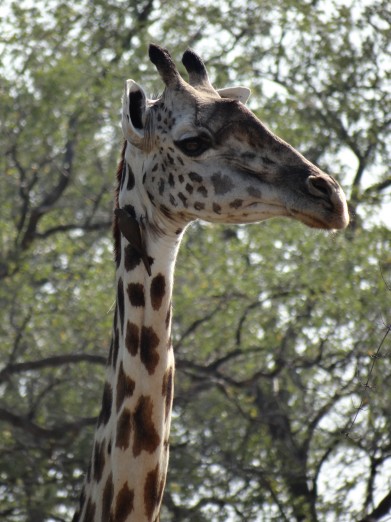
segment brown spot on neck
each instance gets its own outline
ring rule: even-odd
[[[145,307],[144,287],[145,286],[140,283],[130,283],[127,288],[127,292],[131,305],[137,307]]]
[[[156,509],[160,506],[161,498],[163,493],[164,485],[164,478],[159,482],[159,469],[158,464],[154,470],[150,471],[147,476],[144,487],[144,499],[145,511],[147,515],[150,521]]]
[[[126,398],[132,396],[135,388],[135,381],[125,374],[122,361],[121,362],[119,368],[117,384],[117,388],[116,405],[117,413],[120,410],[123,403]]]
[[[134,491],[129,489],[128,485],[126,482],[123,486],[117,495],[114,519],[115,522],[126,522],[127,517],[128,517],[133,509],[134,497]]]
[[[133,453],[136,458],[139,454],[144,450],[150,453],[154,452],[160,443],[160,437],[156,429],[152,419],[153,405],[151,398],[146,396],[141,396],[138,402],[133,416],[134,424],[134,432]]]
[[[94,457],[93,459],[94,465],[93,467],[94,471],[93,475],[96,482],[100,482],[103,472],[105,464],[105,446],[106,442],[105,439],[99,444],[98,442],[95,443],[94,452]]]
[[[141,331],[140,350],[140,357],[142,362],[145,366],[149,374],[152,375],[159,361],[159,355],[156,350],[159,344],[159,339],[154,331],[152,327],[147,327],[143,326]]]
[[[116,447],[119,447],[121,449],[126,449],[129,447],[130,437],[132,427],[131,422],[131,414],[129,410],[125,409],[121,414],[118,421],[117,425],[116,442]]]
[[[107,382],[105,382],[103,394],[101,411],[98,420],[98,427],[102,424],[106,425],[109,420],[111,415],[112,401],[112,389],[111,385]]]
[[[128,321],[127,324],[125,342],[127,350],[129,351],[131,355],[135,356],[138,352],[139,342],[139,327],[135,324]]]
[[[124,312],[124,291],[122,278],[119,278],[117,286],[117,301],[118,313],[120,324],[121,332],[123,332]]]
[[[112,473],[110,473],[108,477],[103,491],[102,502],[102,516],[101,521],[110,521],[110,515],[113,497],[114,488],[113,486]]]
[[[119,349],[119,331],[118,327],[115,327],[114,330],[113,344],[112,357],[112,364],[115,369],[116,366],[118,357]],[[116,323],[116,318],[115,320],[115,325]]]
[[[154,277],[151,283],[150,292],[152,306],[155,311],[159,310],[166,292],[166,280],[163,274],[160,273]]]
[[[171,317],[172,303],[170,302],[167,312],[166,319],[165,318],[165,323],[167,330],[170,327]]]
[[[165,415],[166,421],[171,411],[173,395],[173,384],[174,372],[173,368],[168,368],[165,373],[163,378],[162,389],[162,394],[165,399]]]

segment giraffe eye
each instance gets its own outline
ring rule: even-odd
[[[200,136],[189,137],[175,142],[175,145],[185,154],[189,156],[195,157],[200,155],[204,152],[211,147],[211,141],[209,137],[205,135],[198,135]]]

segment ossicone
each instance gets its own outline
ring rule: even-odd
[[[191,49],[187,49],[183,55],[182,62],[186,69],[189,75],[189,84],[195,87],[202,86],[212,88],[211,86],[206,68],[201,58]]]
[[[213,91],[214,90],[210,82],[206,68],[201,58],[191,49],[187,49],[183,55],[182,62],[188,72],[189,78],[188,83],[182,78],[168,50],[155,44],[150,44],[149,49],[149,55],[150,59],[157,69],[166,86],[170,88],[181,88],[185,90],[188,85],[197,88],[207,89]]]
[[[150,44],[149,49],[149,57],[151,61],[156,67],[162,79],[167,87],[175,87],[183,81],[170,54],[167,49],[161,47],[155,44]]]

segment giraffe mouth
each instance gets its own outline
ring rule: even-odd
[[[334,229],[343,228],[346,226],[344,221],[340,215],[334,214],[329,220],[323,219],[316,217],[312,214],[307,213],[302,211],[291,208],[287,208],[290,217],[299,221],[311,228],[331,230]]]
[[[337,182],[330,176],[323,174],[311,175],[306,181],[306,188],[294,187],[294,197],[288,195],[280,200],[261,202],[262,206],[270,212],[270,218],[274,215],[290,217],[301,222],[311,228],[329,230],[346,228],[349,222],[349,214],[343,194]],[[263,178],[263,174],[248,167],[241,166],[241,170],[242,174],[252,178],[258,183],[268,184]],[[296,173],[302,174],[306,169],[296,169]],[[256,206],[258,202],[253,205]]]
[[[261,203],[261,209],[259,206],[259,202],[253,202],[242,209],[253,209],[259,216],[259,213],[267,215],[266,219],[273,217],[289,217],[301,222],[310,228],[327,230],[342,229],[346,227],[347,223],[345,214],[335,211],[323,209],[324,213],[323,215],[318,213],[316,215],[312,212],[294,208],[289,205],[285,205],[277,203]],[[247,219],[246,222],[252,221],[251,219]]]

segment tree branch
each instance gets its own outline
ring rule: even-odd
[[[216,313],[220,311],[222,307],[225,302],[226,298],[225,297],[223,301],[223,298],[212,311],[203,317],[195,320],[183,333],[178,341],[174,345],[174,350],[177,354],[180,348],[180,347],[184,340],[196,331],[198,327],[202,325],[205,322],[213,318]]]
[[[36,231],[39,221],[46,213],[50,211],[61,196],[70,182],[73,164],[75,140],[77,124],[77,116],[74,115],[70,117],[68,124],[68,139],[65,146],[65,150],[62,163],[62,167],[59,169],[60,175],[57,184],[44,198],[40,204],[31,210],[29,221],[21,241],[21,246],[24,251],[30,246],[36,235]]]
[[[391,509],[391,492],[389,492],[381,501],[378,505],[372,512],[361,519],[357,522],[374,522],[381,519],[381,518],[389,513]]]
[[[95,425],[98,417],[89,417],[80,419],[76,421],[59,425],[54,428],[43,428],[27,419],[25,417],[19,416],[0,407],[0,421],[7,422],[13,426],[21,429],[39,438],[48,439],[54,439],[59,440],[64,438],[69,433],[76,433],[80,431],[85,427]]]
[[[388,178],[369,187],[364,191],[364,195],[369,195],[373,193],[379,193],[391,186],[391,177],[388,177]]]
[[[105,221],[89,224],[79,224],[75,223],[64,225],[59,225],[48,229],[42,232],[36,233],[35,237],[42,239],[49,237],[57,233],[67,232],[73,230],[92,231],[101,230],[105,230],[109,229],[111,225],[111,221]]]
[[[105,365],[107,361],[106,357],[97,355],[85,354],[68,354],[70,355],[55,356],[35,361],[30,361],[22,363],[18,363],[10,364],[0,371],[0,382],[8,379],[11,375],[28,371],[41,369],[51,367],[59,367],[66,364],[72,364],[82,362],[87,362],[93,364]]]

